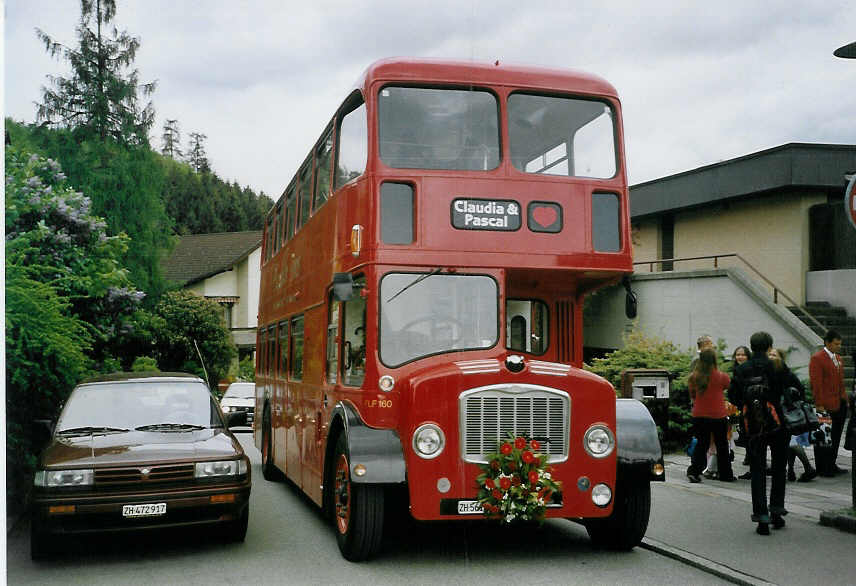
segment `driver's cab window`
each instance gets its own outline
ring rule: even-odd
[[[343,384],[350,386],[361,386],[365,373],[366,347],[366,299],[357,294],[365,285],[365,277],[360,277],[354,280],[354,294],[349,301],[342,303],[343,313],[343,357],[342,364]]]
[[[507,349],[541,355],[546,352],[548,345],[548,311],[545,303],[537,300],[520,300],[516,299],[507,301],[506,308],[506,341]]]

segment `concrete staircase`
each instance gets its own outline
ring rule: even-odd
[[[844,308],[833,306],[826,302],[808,302],[805,306],[812,316],[823,325],[825,329],[818,327],[812,320],[808,318],[803,310],[797,307],[787,308],[823,339],[826,329],[834,329],[842,335],[842,347],[841,354],[844,365],[845,387],[848,392],[853,389],[854,379],[856,375],[856,368],[854,368],[854,353],[856,353],[856,317],[851,317]]]

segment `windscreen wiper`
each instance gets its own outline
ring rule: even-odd
[[[198,425],[185,423],[159,423],[155,424],[151,424],[140,426],[135,428],[136,431],[185,431],[206,429],[204,428],[206,427]]]
[[[427,273],[422,274],[400,290],[386,301],[389,303],[408,289],[414,286],[425,279],[440,272],[443,268],[439,267]]]
[[[57,435],[91,435],[100,434],[121,433],[128,432],[128,429],[120,428],[97,426],[84,426],[86,427],[67,428],[56,432]]]

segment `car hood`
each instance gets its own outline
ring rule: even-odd
[[[255,407],[255,398],[226,397],[224,397],[220,402],[221,407],[227,406],[248,407]]]
[[[231,434],[222,429],[205,429],[196,431],[172,432],[131,431],[125,433],[101,434],[72,437],[54,437],[41,456],[41,463],[44,468],[117,466],[140,464],[159,464],[233,458],[244,453],[241,446]]]

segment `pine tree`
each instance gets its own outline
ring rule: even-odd
[[[110,137],[122,144],[148,145],[148,132],[154,120],[154,110],[151,102],[141,108],[138,99],[138,91],[147,96],[153,93],[156,83],[139,84],[137,69],[125,74],[126,69],[133,63],[140,40],[113,26],[109,35],[105,32],[116,13],[115,0],[81,0],[81,14],[77,32],[79,44],[77,48],[69,48],[55,41],[39,28],[35,32],[52,57],[60,57],[72,64],[71,78],[48,76],[52,83],[53,88],[43,87],[43,103],[37,105],[37,121],[54,126],[70,128],[86,137],[98,136],[102,141]]]
[[[210,172],[210,167],[205,150],[204,141],[208,138],[204,133],[192,132],[190,138],[187,157],[187,161],[194,169],[198,173]]]
[[[162,138],[162,147],[161,154],[168,156],[175,160],[180,160],[183,156],[180,144],[181,136],[178,121],[175,119],[167,119],[164,124]]]

